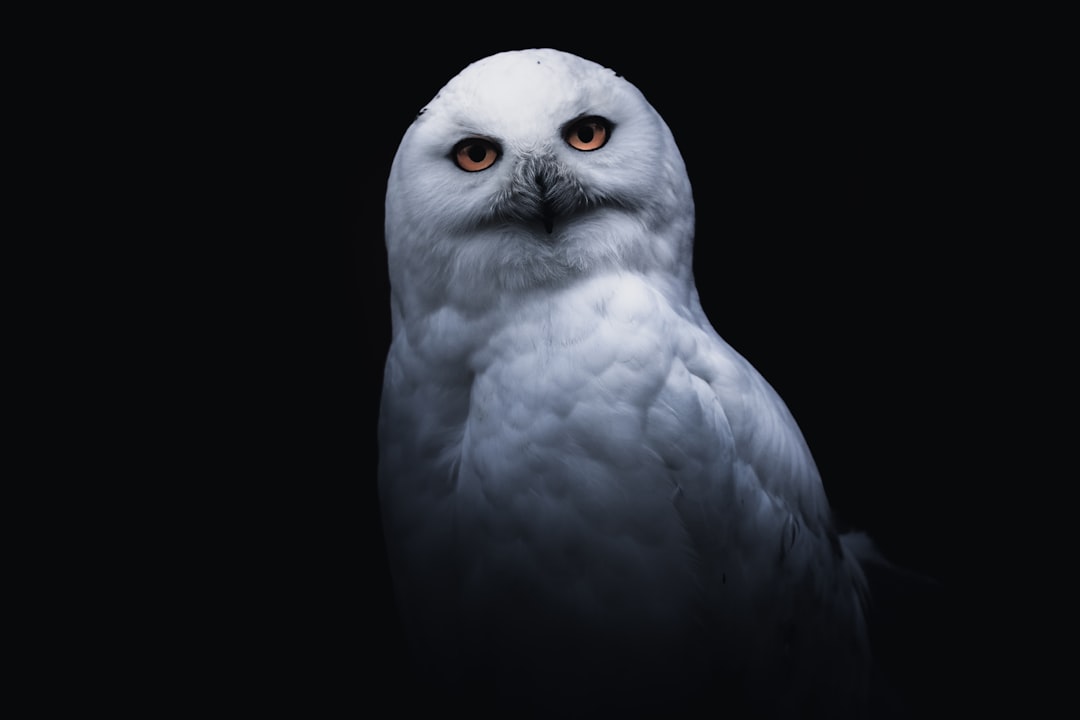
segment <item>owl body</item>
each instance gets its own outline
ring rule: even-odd
[[[380,424],[380,495],[396,594],[422,682],[452,696],[498,698],[494,705],[564,715],[610,710],[691,711],[719,701],[774,717],[818,712],[841,718],[860,710],[869,652],[861,605],[865,582],[852,548],[836,532],[811,453],[785,404],[755,369],[716,334],[701,309],[692,278],[693,200],[682,159],[668,128],[635,87],[599,65],[551,49],[504,53],[476,63],[448,84],[407,131],[394,162],[387,194],[387,243],[392,287],[393,341],[386,365]]]

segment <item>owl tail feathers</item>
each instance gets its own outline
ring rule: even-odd
[[[940,618],[944,599],[944,589],[936,579],[900,566],[885,557],[870,537],[860,532],[849,532],[839,536],[846,562],[851,566],[867,627],[873,659],[871,703],[874,707],[873,716],[890,719],[916,717],[924,706],[923,687],[920,680],[926,668],[934,639],[935,618]]]
[[[845,558],[862,587],[860,592],[864,597],[864,602],[872,602],[881,593],[932,593],[940,591],[939,582],[935,579],[895,564],[882,553],[874,542],[866,533],[854,531],[840,534],[840,543],[843,549]]]

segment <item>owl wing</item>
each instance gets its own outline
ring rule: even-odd
[[[718,445],[731,445],[709,466],[680,480],[680,491],[674,503],[701,560],[702,585],[713,627],[726,627],[724,641],[732,642],[732,627],[724,625],[726,618],[739,618],[734,643],[744,642],[741,651],[726,652],[726,663],[736,654],[739,667],[770,668],[762,677],[806,693],[858,703],[866,683],[869,649],[865,620],[867,586],[861,563],[876,553],[863,535],[841,536],[836,529],[816,464],[798,425],[779,395],[750,363],[723,340],[698,314],[698,322],[688,322],[681,328],[680,356],[705,421],[699,428],[686,427],[684,431],[710,433]],[[799,658],[799,663],[776,662],[782,657]]]
[[[698,490],[703,498],[716,493],[723,482],[732,483],[738,504],[744,513],[760,505],[784,510],[795,521],[821,533],[832,527],[831,514],[816,465],[798,424],[779,395],[753,366],[718,335],[708,323],[687,322],[681,331],[686,337],[680,343],[680,355],[700,403],[714,428],[718,441],[731,444],[730,456],[724,459],[729,467],[715,467],[710,474],[701,476]]]

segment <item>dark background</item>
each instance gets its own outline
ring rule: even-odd
[[[382,365],[390,340],[388,287],[382,231],[385,182],[398,141],[418,110],[467,63],[501,50],[545,46],[571,51],[611,67],[638,86],[669,124],[686,161],[697,203],[696,275],[703,306],[720,334],[755,365],[785,399],[808,439],[840,524],[870,533],[889,560],[928,580],[912,592],[885,585],[878,603],[883,660],[914,709],[980,705],[1013,630],[1006,613],[1016,566],[977,530],[991,523],[984,508],[1006,505],[999,479],[1013,471],[1000,453],[1010,436],[994,416],[1002,334],[1015,328],[989,277],[1003,262],[990,238],[1008,222],[993,192],[1000,155],[989,151],[1001,46],[987,48],[970,18],[665,18],[616,28],[603,18],[615,8],[578,8],[589,22],[555,30],[530,21],[497,25],[482,16],[449,17],[443,25],[421,29],[401,19],[245,18],[201,31],[179,48],[171,70],[182,80],[195,63],[197,108],[177,105],[180,154],[213,161],[199,172],[198,201],[226,211],[212,227],[232,251],[211,272],[228,301],[207,312],[208,349],[194,358],[193,395],[204,427],[193,435],[195,472],[207,469],[214,496],[200,574],[210,582],[194,594],[191,632],[204,646],[199,662],[217,682],[276,707],[363,709],[376,701],[415,706],[386,566],[376,494],[376,429]],[[975,686],[957,667],[977,672]]]

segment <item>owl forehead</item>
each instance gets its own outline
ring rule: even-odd
[[[592,114],[607,115],[616,114],[627,101],[628,84],[611,70],[590,61],[562,53],[530,52],[522,51],[495,56],[471,65],[449,83],[428,108],[441,113],[453,132],[515,137],[542,136],[578,117]]]

